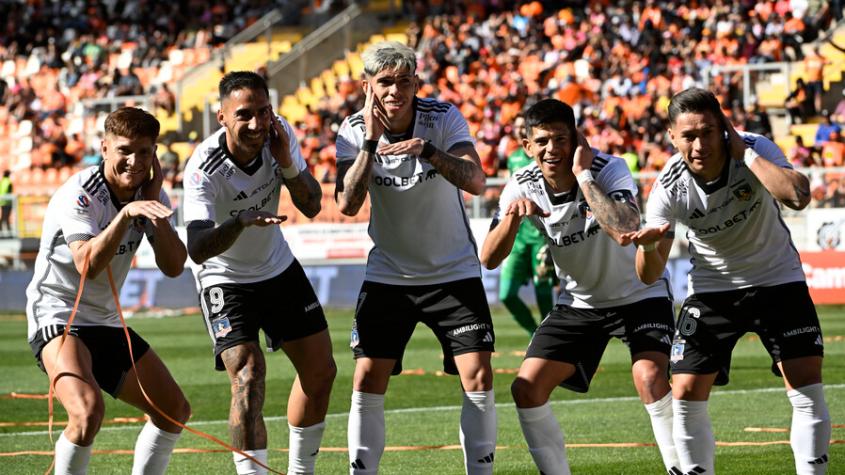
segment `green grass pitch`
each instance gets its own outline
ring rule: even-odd
[[[553,407],[564,430],[572,471],[577,474],[662,474],[659,453],[653,442],[649,421],[631,383],[629,358],[626,348],[616,340],[608,348],[589,394],[582,395],[559,389],[553,393]],[[463,474],[462,453],[456,448],[461,397],[458,378],[436,374],[441,368],[440,349],[428,328],[420,325],[405,355],[404,367],[417,372],[392,378],[386,401],[387,447],[380,466],[383,474]],[[720,474],[779,474],[794,472],[787,431],[750,432],[746,428],[788,429],[792,412],[780,380],[770,374],[768,357],[757,338],[746,335],[734,352],[730,386],[716,389],[709,404],[717,441],[729,443],[755,443],[751,445],[720,445],[717,449],[717,469]],[[51,459],[49,455],[22,455],[15,452],[53,450],[44,426],[22,424],[47,421],[47,402],[43,399],[10,398],[11,392],[32,394],[47,393],[47,377],[36,368],[26,341],[26,322],[22,316],[0,316],[0,473],[43,474]],[[224,373],[214,371],[209,339],[198,315],[160,319],[133,318],[129,324],[148,340],[163,359],[193,405],[191,425],[227,441],[228,382]],[[508,390],[529,339],[503,309],[494,309],[498,352],[493,360],[499,424],[495,474],[537,474],[526,448]],[[327,312],[339,371],[332,394],[322,451],[317,462],[317,473],[346,474],[346,419],[349,406],[353,361],[348,346],[351,310],[334,310]],[[830,473],[845,473],[845,357],[845,307],[819,308],[826,342],[825,374],[826,392],[834,427]],[[283,354],[269,354],[265,415],[269,434],[270,466],[283,471],[287,467],[285,406],[294,371]],[[94,451],[126,451],[122,453],[94,453],[88,473],[129,473],[132,451],[141,423],[105,423],[95,442]],[[232,457],[208,441],[186,432],[176,449],[205,449],[209,452],[173,454],[168,474],[233,473]],[[106,419],[140,416],[138,411],[106,395]],[[601,447],[580,445],[628,443],[628,447]],[[63,410],[57,405],[56,420],[66,420]]]

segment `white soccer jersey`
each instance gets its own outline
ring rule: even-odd
[[[211,221],[217,226],[244,210],[262,210],[277,214],[283,180],[281,170],[266,144],[254,163],[244,166],[238,164],[227,147],[225,129],[221,128],[205,140],[195,150],[184,170],[184,219],[187,224],[193,221]],[[252,283],[269,279],[281,273],[293,262],[294,258],[279,226],[251,226],[244,229],[232,246],[222,253],[207,260],[199,265],[193,264],[194,275],[201,288],[224,283]],[[285,131],[290,139],[290,154],[294,165],[301,171],[307,168],[293,130],[286,120],[279,117]]]
[[[28,339],[32,340],[38,330],[51,325],[66,323],[71,313],[80,283],[80,274],[75,266],[69,244],[75,241],[86,241],[96,236],[110,224],[122,207],[106,184],[102,164],[84,170],[74,175],[56,191],[49,201],[43,224],[39,250],[36,260],[33,279],[27,288],[27,299]],[[95,279],[87,278],[77,313],[74,319],[74,325],[87,326],[94,325],[121,326],[108,280],[107,272],[103,271]],[[153,227],[142,218],[136,218],[128,228],[110,264],[118,291],[126,278],[134,256],[145,233],[151,238],[153,234]],[[170,201],[163,190],[158,201],[170,208]],[[139,191],[134,199],[141,199]]]
[[[365,280],[396,285],[423,285],[449,282],[481,275],[476,244],[470,229],[461,190],[441,176],[428,161],[413,155],[387,156],[377,155],[374,160],[369,190],[371,205],[369,232],[374,244],[368,259]],[[447,151],[460,144],[474,144],[465,120],[454,105],[430,99],[414,98],[414,121],[410,128],[411,133],[395,137],[384,135],[379,139],[381,143],[396,142],[418,137],[428,140],[440,150]],[[339,131],[336,144],[337,162],[354,161],[364,141],[365,126],[362,111],[345,118]]]
[[[692,266],[689,276],[689,293],[718,292],[753,286],[770,286],[805,280],[798,252],[794,246],[788,229],[781,217],[778,204],[753,173],[743,162],[731,159],[721,177],[714,184],[703,183],[690,172],[680,154],[676,154],[668,162],[659,175],[649,198],[646,215],[648,226],[654,227],[670,223],[672,232],[677,221],[686,225]],[[747,146],[753,148],[762,158],[785,168],[792,168],[779,148],[767,138],[756,134],[739,132]]]
[[[565,286],[557,302],[579,308],[604,308],[624,305],[654,297],[670,297],[668,271],[658,281],[650,285],[642,284],[635,272],[636,247],[632,245],[622,247],[601,228],[577,184],[570,192],[556,195],[544,179],[539,166],[535,163],[516,172],[506,185],[500,197],[499,211],[494,219],[494,224],[501,220],[502,214],[511,203],[519,199],[529,199],[549,213],[549,217],[533,216],[528,217],[547,239],[558,277]],[[598,186],[609,195],[626,191],[636,197],[637,189],[624,160],[594,150],[595,156],[591,168]]]

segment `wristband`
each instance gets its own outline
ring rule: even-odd
[[[282,167],[281,169],[284,179],[288,180],[294,178],[299,175],[300,171],[295,164],[290,165],[292,166],[286,167]]]
[[[375,155],[379,142],[378,140],[373,140],[365,139],[361,150],[371,155]]]
[[[657,243],[651,243],[649,244],[642,244],[638,246],[643,252],[651,252],[657,249]]]
[[[750,170],[752,163],[759,157],[759,154],[751,148],[746,148],[744,154],[743,161]]]
[[[579,185],[583,185],[587,183],[595,181],[593,176],[591,170],[587,169],[580,172],[577,176],[576,174],[576,179]]]
[[[436,148],[430,141],[426,141],[423,146],[423,148],[419,156],[424,159],[428,159],[436,153]]]

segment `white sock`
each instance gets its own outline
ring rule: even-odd
[[[707,409],[708,401],[701,401],[673,400],[673,411],[674,415],[673,430],[673,437],[677,454],[683,473],[693,472],[702,475],[709,475],[714,473],[715,441]]]
[[[384,450],[385,440],[384,395],[353,391],[348,426],[348,443],[350,467],[350,475],[356,475],[377,474],[379,462]]]
[[[824,396],[823,385],[818,383],[791,390],[786,393],[793,408],[793,413],[790,440],[795,460],[797,475],[815,475],[824,474],[828,467],[828,451],[831,435],[831,420]]]
[[[132,475],[163,475],[169,462],[170,456],[175,445],[181,434],[166,432],[157,427],[148,420],[137,438],[135,448]]]
[[[494,390],[485,391],[464,392],[463,403],[460,421],[460,439],[464,454],[466,471],[467,475],[488,475],[493,473],[493,463],[494,459],[497,433],[497,420],[494,396]]]
[[[518,418],[531,455],[539,471],[546,475],[571,475],[566,454],[563,433],[551,408],[550,404],[547,402],[540,406],[532,408],[517,408]]]
[[[674,468],[676,473],[680,473],[680,466],[672,435],[673,416],[672,411],[672,396],[670,391],[663,398],[656,402],[644,405],[644,406],[650,417],[654,435],[663,460],[664,465],[668,473],[673,473]]]
[[[256,463],[252,460],[236,452],[233,452],[233,457],[237,475],[267,475],[267,470]],[[256,449],[254,450],[243,450],[243,452],[253,457],[265,465],[267,465],[268,456],[267,455],[267,449]]]
[[[325,427],[325,421],[306,427],[296,427],[289,424],[289,454],[288,475],[299,475],[314,474],[316,459]]]
[[[81,446],[71,443],[65,436],[63,431],[55,445],[55,475],[85,475],[92,450],[92,446]]]

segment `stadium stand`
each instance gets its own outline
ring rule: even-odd
[[[816,139],[821,109],[835,110],[845,67],[845,27],[832,23],[842,13],[829,11],[828,5],[768,1],[698,2],[695,7],[683,2],[628,1],[623,2],[593,1],[584,7],[555,9],[552,2],[404,2],[404,20],[378,33],[280,100],[280,110],[296,127],[304,155],[329,196],[334,181],[333,144],[341,119],[362,106],[359,79],[362,69],[360,53],[367,44],[385,39],[408,43],[420,52],[421,96],[434,96],[455,103],[468,119],[489,176],[500,176],[506,156],[518,146],[509,125],[516,112],[539,97],[554,96],[572,105],[593,146],[627,157],[632,170],[650,177],[673,152],[664,132],[665,106],[673,93],[697,83],[712,88],[730,109],[725,111],[739,127],[772,136],[786,153],[810,153],[802,162],[812,167],[840,163],[841,135],[830,146]],[[176,156],[168,185],[180,187],[180,165],[189,155],[200,134],[179,129],[179,114],[187,120],[212,93],[220,74],[218,48],[276,5],[263,1],[239,2],[231,0],[208,5],[191,2],[146,2],[142,13],[138,1],[122,2],[120,12],[105,4],[43,3],[0,5],[11,26],[0,34],[0,169],[12,169],[16,194],[46,194],[76,167],[97,162],[98,137],[89,135],[102,115],[85,111],[80,101],[131,94],[135,102],[156,109],[165,134],[174,131],[171,149]],[[245,43],[228,52],[226,69],[255,68],[289,50],[305,31],[294,29],[273,33],[270,42]],[[815,97],[803,97],[807,119],[789,124],[787,99],[797,80],[820,83],[825,93],[817,107]],[[320,221],[345,222],[327,197]],[[207,70],[180,90],[178,81],[200,66]],[[498,192],[491,187],[481,212],[488,211]],[[750,91],[743,82],[747,73],[754,82]],[[845,116],[845,101],[839,115],[831,115],[836,122]],[[642,198],[646,198],[650,183],[644,178]]]

